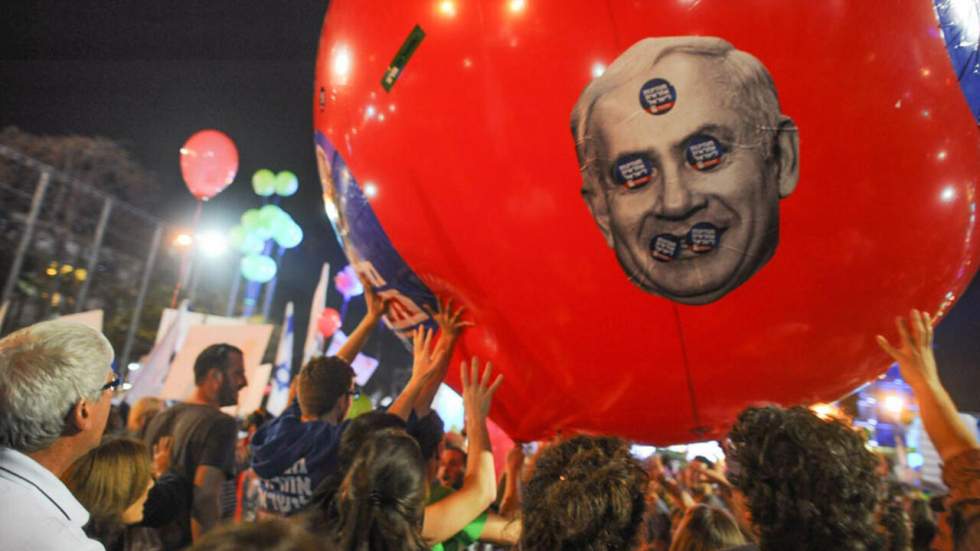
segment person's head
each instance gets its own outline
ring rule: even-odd
[[[126,437],[108,439],[79,458],[63,473],[62,479],[65,484],[96,521],[126,524],[136,524],[143,520],[143,507],[153,483],[149,452],[146,446],[140,441]]]
[[[188,551],[325,551],[327,548],[317,541],[315,537],[307,532],[300,526],[283,519],[270,518],[248,523],[226,524],[208,532],[191,547]]]
[[[426,474],[428,479],[437,477],[438,470],[440,463],[442,444],[444,433],[444,423],[436,411],[432,410],[429,414],[422,418],[409,429],[409,434],[414,437],[419,445],[423,460],[426,464]]]
[[[768,406],[748,408],[740,414],[730,434],[731,448],[728,460],[731,481],[742,494],[757,533],[761,551],[796,549],[801,551],[835,549],[843,551],[863,551],[876,544],[874,516],[880,488],[875,469],[878,460],[865,446],[865,440],[854,430],[837,419],[823,420],[805,407],[782,408]]]
[[[909,504],[909,515],[912,528],[912,547],[913,551],[929,551],[933,540],[938,532],[938,527],[933,512],[929,506],[929,502],[925,499],[919,498],[913,498]]]
[[[629,279],[647,291],[684,304],[705,304],[717,300],[746,281],[773,256],[779,239],[779,201],[794,192],[798,176],[798,139],[793,122],[781,112],[773,81],[760,60],[717,37],[672,37],[641,40],[621,54],[603,73],[586,87],[572,111],[571,125],[583,181],[582,194],[601,232]]]
[[[98,444],[104,432],[111,404],[111,390],[116,379],[111,367],[113,352],[110,344],[101,333],[83,324],[56,320],[36,324],[17,331],[0,340],[0,445],[27,454],[46,450],[62,438],[68,449],[67,458],[73,460]]]
[[[643,466],[630,452],[630,444],[618,438],[577,436],[546,448],[539,456],[523,491],[521,548],[527,551],[629,549],[635,542],[644,513],[646,489],[648,478]]]
[[[427,492],[423,461],[417,442],[410,436],[400,429],[386,429],[370,435],[358,451],[342,482],[337,498],[338,517],[336,539],[342,549],[420,550],[426,548],[421,536],[422,522]]]
[[[161,398],[146,396],[137,400],[131,407],[127,423],[127,429],[130,434],[141,437],[149,423],[155,415],[164,409],[165,403]]]
[[[197,357],[194,364],[195,384],[206,399],[223,407],[237,404],[239,391],[247,386],[247,380],[245,374],[243,352],[238,348],[229,344],[217,344],[206,347]]]
[[[355,391],[355,375],[351,366],[344,360],[335,356],[320,356],[312,359],[300,369],[298,385],[298,400],[303,417],[320,418],[329,415],[334,416],[338,419],[343,419],[350,408]]]
[[[337,454],[338,458],[337,468],[324,478],[315,490],[308,509],[307,522],[311,529],[317,532],[324,532],[334,527],[337,515],[336,502],[335,498],[350,466],[361,447],[373,434],[386,429],[405,431],[405,421],[393,414],[376,410],[361,415],[351,421],[342,435]]]
[[[439,464],[437,472],[437,477],[442,484],[449,488],[459,489],[462,487],[466,470],[467,455],[462,446],[461,439],[458,440],[447,434],[439,451]]]
[[[676,530],[669,551],[721,551],[746,542],[734,518],[725,510],[705,505],[697,505],[687,510]]]

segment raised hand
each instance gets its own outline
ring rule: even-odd
[[[428,306],[424,307],[438,324],[442,337],[451,341],[455,341],[460,335],[465,328],[474,326],[473,322],[463,320],[462,316],[465,311],[463,305],[454,311],[452,310],[452,298],[447,298],[445,301],[439,300],[439,308],[437,312],[432,312]]]
[[[446,352],[443,348],[432,348],[431,343],[433,332],[421,326],[415,332],[413,338],[413,364],[411,377],[421,384],[429,383],[434,378],[440,375],[441,369]]]
[[[474,418],[485,419],[489,412],[493,395],[503,382],[503,375],[498,375],[491,384],[492,366],[488,361],[482,374],[480,376],[480,362],[477,357],[473,357],[468,367],[465,361],[460,366],[463,399],[465,412],[468,418]]]
[[[900,316],[896,318],[896,326],[898,331],[900,343],[897,347],[892,346],[885,337],[878,335],[876,339],[880,347],[899,364],[902,377],[913,387],[929,384],[939,384],[939,379],[936,361],[932,350],[933,338],[932,320],[928,313],[912,310],[907,321]]]
[[[357,274],[364,289],[364,295],[367,308],[366,318],[377,320],[384,316],[387,312],[390,301],[391,300],[378,295],[376,291],[369,281],[365,278],[363,274]]]

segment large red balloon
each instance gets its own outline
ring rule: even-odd
[[[753,402],[805,403],[835,399],[880,373],[888,363],[872,336],[892,331],[892,317],[912,307],[945,312],[976,272],[978,235],[975,219],[979,137],[940,38],[931,0],[906,0],[886,3],[791,0],[432,1],[373,2],[337,0],[330,3],[319,47],[314,104],[316,137],[327,210],[353,264],[396,301],[389,324],[403,332],[428,318],[418,308],[439,293],[464,304],[478,327],[465,333],[459,356],[475,354],[491,359],[506,378],[491,415],[514,439],[527,440],[566,428],[614,433],[653,443],[702,440],[723,435],[739,410]],[[632,284],[606,239],[625,234],[614,208],[604,235],[579,192],[584,182],[570,128],[572,109],[588,84],[640,39],[694,35],[719,37],[759,59],[772,76],[782,112],[794,120],[779,136],[799,136],[796,189],[779,204],[779,242],[774,255],[720,296],[691,300],[670,298],[652,282]],[[732,100],[690,78],[694,60],[658,67],[672,87],[650,80],[625,124],[648,125],[681,117],[697,102]],[[751,257],[738,232],[772,214],[733,210],[708,235],[708,255]],[[656,155],[694,154],[715,147],[739,160],[744,153],[723,138],[713,144],[701,134]],[[663,193],[663,205],[684,206],[680,188],[637,180],[637,193]],[[683,248],[673,267],[693,266],[692,233],[666,241]],[[669,269],[644,256],[640,271]],[[604,104],[594,109],[608,120],[616,110]],[[663,175],[692,168],[667,163]],[[645,179],[654,165],[635,165]],[[779,152],[793,151],[790,143],[777,142]],[[624,97],[639,98],[638,84]],[[694,270],[694,280],[712,275]]]
[[[342,326],[341,316],[337,310],[332,308],[324,308],[319,317],[317,322],[319,331],[323,337],[328,338],[332,337],[337,330]]]
[[[190,137],[180,150],[180,165],[183,178],[192,195],[199,200],[206,201],[219,193],[233,181],[237,172],[239,160],[237,148],[228,135],[216,130],[201,130]]]

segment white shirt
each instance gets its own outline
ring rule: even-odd
[[[68,489],[55,475],[26,455],[8,448],[0,447],[0,551],[104,551],[104,547],[84,534],[82,527],[89,519],[89,514]]]

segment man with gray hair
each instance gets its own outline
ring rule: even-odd
[[[714,302],[749,279],[774,255],[779,235],[779,202],[794,191],[798,177],[798,137],[792,120],[781,113],[773,81],[760,60],[715,37],[672,37],[643,39],[622,53],[603,74],[586,87],[572,111],[571,124],[583,183],[581,192],[602,234],[629,279],[644,290],[680,303],[700,305]]]
[[[101,333],[82,324],[55,320],[41,323],[19,330],[0,340],[0,511],[0,545],[5,551],[28,550],[101,550],[103,545],[87,538],[81,528],[89,521],[89,514],[59,479],[68,466],[100,442],[109,415],[112,391],[121,383],[111,369],[113,348]]]

